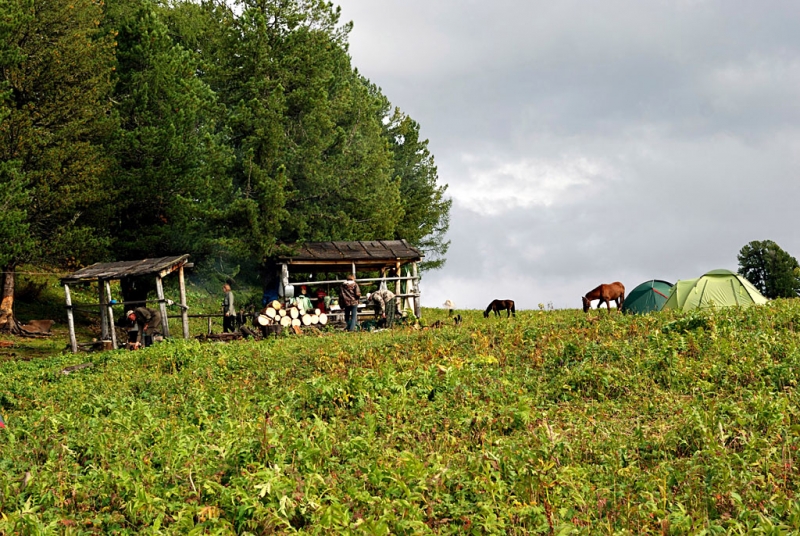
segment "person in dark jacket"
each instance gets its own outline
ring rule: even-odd
[[[140,348],[143,346],[149,346],[152,342],[152,338],[156,333],[160,333],[162,319],[159,311],[145,307],[140,307],[133,310],[128,311],[126,315],[131,322],[136,324],[138,329],[136,340],[133,346],[134,348]]]
[[[347,331],[355,331],[355,327],[357,322],[357,312],[359,300],[361,296],[360,288],[356,282],[354,274],[348,274],[345,281],[341,285],[339,291],[339,297],[340,305],[344,311],[345,322],[347,326]]]
[[[235,332],[236,312],[234,302],[234,297],[230,285],[226,283],[222,287],[225,294],[222,304],[223,318],[223,332]]]

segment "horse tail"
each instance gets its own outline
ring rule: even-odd
[[[511,301],[510,306],[511,313],[515,316],[515,303],[512,299]]]

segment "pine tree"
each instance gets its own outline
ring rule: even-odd
[[[3,40],[0,70],[0,84],[4,92],[3,119],[0,123],[0,162],[4,162],[3,176],[5,195],[18,222],[17,229],[25,229],[30,241],[28,246],[9,255],[4,270],[3,300],[0,309],[0,326],[14,330],[13,301],[16,268],[20,263],[45,260],[67,262],[96,255],[105,244],[105,237],[97,233],[87,214],[107,200],[107,193],[99,181],[108,163],[100,146],[112,126],[108,118],[114,44],[113,37],[98,29],[103,16],[100,4],[89,0],[3,0]],[[24,194],[20,194],[20,185],[24,185]]]
[[[230,201],[231,189],[228,172],[230,156],[217,127],[217,120],[223,113],[214,93],[198,76],[199,64],[196,55],[173,41],[164,19],[164,9],[148,1],[134,0],[118,0],[110,6],[106,25],[118,35],[116,82],[114,98],[119,127],[110,146],[115,162],[109,173],[109,180],[116,197],[111,227],[116,258],[133,259],[180,253],[207,254],[214,232],[210,226],[218,207]]]
[[[231,230],[231,249],[236,242],[261,261],[275,253],[277,243],[311,240],[390,238],[402,214],[399,198],[399,183],[391,177],[391,155],[385,142],[377,110],[380,105],[351,66],[345,47],[349,26],[339,26],[339,12],[325,2],[247,0],[239,3],[238,12],[217,4],[206,6],[206,14],[216,22],[206,27],[217,29],[193,40],[203,52],[206,78],[228,108],[228,126],[236,159],[234,182],[238,197],[230,208],[227,228]]]
[[[449,226],[449,212],[452,200],[445,198],[446,186],[438,185],[438,174],[433,157],[428,148],[428,140],[420,140],[420,125],[397,108],[385,124],[385,132],[393,157],[393,173],[399,180],[403,211],[403,216],[395,231],[395,238],[403,238],[422,249],[427,258],[421,265],[422,269],[427,270],[439,268],[444,264],[449,242],[444,238]]]

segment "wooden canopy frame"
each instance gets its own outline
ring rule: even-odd
[[[69,284],[98,281],[99,297],[99,308],[101,316],[101,339],[106,340],[110,337],[114,349],[118,348],[114,324],[113,305],[120,305],[124,307],[125,303],[115,301],[111,299],[110,281],[126,278],[151,275],[155,276],[158,301],[162,319],[163,333],[165,337],[170,337],[162,279],[168,275],[178,271],[179,279],[181,316],[184,339],[189,339],[188,310],[186,299],[184,268],[193,266],[188,262],[189,254],[179,256],[106,263],[97,263],[77,271],[61,279],[65,292],[66,306],[71,348],[74,354],[78,351],[74,322],[73,306],[71,298]]]
[[[356,282],[395,281],[395,295],[401,299],[401,309],[410,308],[418,318],[421,314],[418,264],[424,256],[420,251],[405,240],[380,240],[378,241],[353,241],[311,242],[292,246],[297,252],[277,257],[276,261],[279,267],[279,295],[286,296],[286,288],[292,285],[309,285],[342,283],[345,279],[338,279],[323,281],[290,281],[290,273],[351,273],[356,278]],[[365,278],[358,279],[357,272],[378,271],[383,275],[390,269],[396,270],[396,277]],[[411,275],[401,276],[401,267],[410,264]],[[406,281],[406,292],[401,293],[401,281]]]

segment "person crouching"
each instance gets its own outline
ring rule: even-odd
[[[396,297],[394,293],[385,289],[381,289],[367,295],[367,302],[372,303],[376,314],[379,318],[376,326],[389,328],[393,327],[396,311]]]
[[[126,313],[128,320],[138,328],[136,340],[131,346],[132,349],[137,349],[142,347],[146,347],[151,345],[156,334],[160,334],[161,325],[162,321],[160,312],[156,310],[143,307],[139,307]]]

